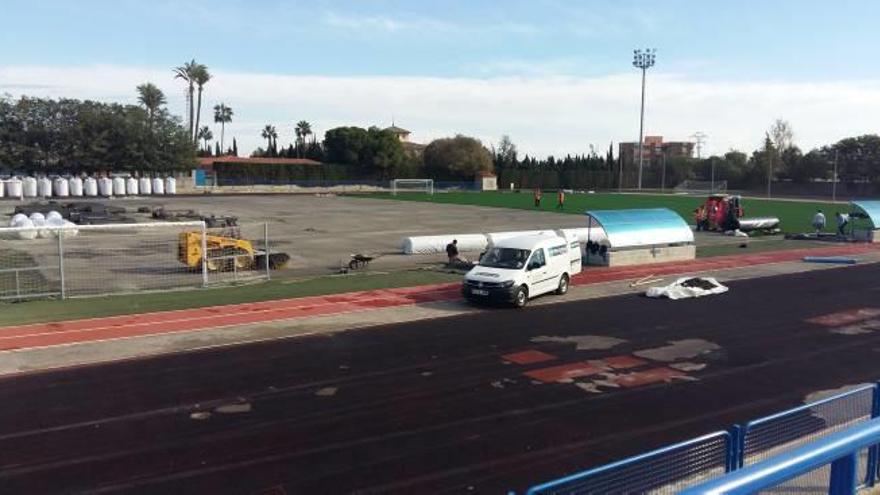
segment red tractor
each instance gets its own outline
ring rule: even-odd
[[[718,231],[728,231],[737,229],[739,225],[739,220],[743,217],[744,211],[741,205],[741,196],[721,194],[716,194],[708,197],[705,203],[695,210],[695,218],[697,230]]]

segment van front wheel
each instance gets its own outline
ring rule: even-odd
[[[563,274],[560,279],[558,287],[555,294],[562,295],[567,294],[569,287],[569,278],[567,274]]]
[[[524,286],[520,286],[516,291],[513,296],[513,303],[515,307],[520,308],[525,307],[528,303],[528,289]]]

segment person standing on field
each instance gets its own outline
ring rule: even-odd
[[[849,215],[841,212],[836,212],[836,219],[838,230],[838,234],[841,236],[845,236],[845,228],[849,222]]]
[[[564,208],[565,197],[565,193],[563,189],[560,188],[558,191],[557,198],[557,202],[556,209],[559,210],[563,210]]]
[[[458,261],[459,257],[459,252],[457,246],[457,239],[453,239],[453,241],[446,246],[446,250],[448,258],[448,265],[453,266]]]
[[[540,187],[536,187],[534,190],[534,206],[537,208],[541,207],[540,206],[541,199],[542,195],[542,192]]]
[[[824,214],[820,208],[813,217],[812,221],[812,225],[816,231],[817,235],[821,233],[825,228],[826,224],[826,218]]]

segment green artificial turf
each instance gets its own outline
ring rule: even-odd
[[[618,194],[614,193],[586,194],[576,193],[566,195],[565,209],[561,212],[556,209],[556,195],[554,191],[545,191],[540,210],[572,214],[582,214],[587,210],[667,207],[677,212],[689,223],[693,223],[693,210],[705,201],[705,196],[695,196],[651,194]],[[823,209],[828,220],[826,231],[834,232],[834,215],[835,211],[848,211],[848,205],[823,202],[813,202],[786,200],[773,200],[744,198],[743,205],[746,217],[779,217],[783,231],[787,233],[812,232],[811,220],[817,209]],[[422,193],[402,193],[395,196],[388,193],[367,194],[363,197],[452,204],[460,204],[534,210],[533,197],[530,191],[519,192],[438,192],[433,195]]]

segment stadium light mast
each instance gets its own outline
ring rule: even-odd
[[[638,178],[638,189],[642,190],[643,162],[643,138],[645,95],[645,91],[646,73],[647,69],[654,66],[655,62],[656,49],[645,49],[647,50],[636,49],[633,53],[633,66],[642,70],[641,98],[640,125],[638,148],[639,159]]]

